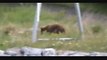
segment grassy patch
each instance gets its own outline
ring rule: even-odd
[[[1,12],[0,17],[0,49],[5,49],[13,47],[19,47],[26,46],[42,48],[53,48],[61,50],[61,49],[64,50],[71,50],[88,51],[107,51],[107,44],[106,46],[107,40],[107,30],[106,28],[102,30],[99,30],[105,27],[101,26],[98,25],[97,28],[95,27],[94,28],[101,31],[102,32],[97,32],[97,34],[93,33],[92,25],[91,24],[89,25],[85,25],[84,27],[85,31],[84,35],[85,33],[85,38],[83,40],[79,40],[63,41],[54,40],[44,41],[37,41],[36,43],[32,43],[31,38],[31,33],[32,33],[31,31],[27,31],[23,33],[17,33],[17,32],[32,28],[34,19],[35,11],[35,6],[31,6],[33,5],[29,6],[24,6],[10,7],[10,9],[7,5],[7,7],[0,7],[0,14]],[[39,27],[49,24],[58,23],[64,26],[66,30],[66,33],[64,34],[50,34],[45,32],[42,36],[40,33],[40,29],[39,28],[38,34],[38,38],[55,38],[64,37],[75,38],[79,37],[79,34],[78,25],[76,25],[76,16],[72,16],[72,18],[70,17],[65,16],[65,11],[63,11],[63,10],[57,13],[58,12],[51,12],[44,9],[43,9],[41,13]],[[3,28],[8,26],[14,26],[18,31],[13,32],[16,34],[8,35],[4,34],[4,29],[6,28]],[[93,24],[96,26],[98,24]],[[99,28],[100,27],[102,28]]]

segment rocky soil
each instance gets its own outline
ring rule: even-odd
[[[0,56],[107,56],[107,52],[88,52],[74,51],[67,51],[57,50],[53,48],[37,48],[27,47],[24,47],[20,48],[12,48],[5,50],[0,50]]]

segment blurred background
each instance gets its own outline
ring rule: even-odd
[[[46,41],[39,41],[35,43],[32,43],[31,36],[32,38],[32,25],[33,27],[35,13],[36,7],[37,6],[36,3],[0,3],[0,49],[5,49],[13,47],[31,46],[32,47],[42,47],[40,48],[50,47],[58,49],[69,50],[94,51],[107,51],[107,44],[106,46],[107,40],[107,23],[106,25],[107,19],[107,12],[106,3],[80,3],[80,7],[82,18],[82,20],[84,28],[84,33],[85,37],[84,40],[80,40],[76,41],[75,40],[67,41],[52,40]],[[39,29],[38,34],[38,38],[61,38],[59,37],[66,38],[64,37],[71,38],[78,38],[79,36],[79,29],[77,23],[78,23],[77,20],[76,9],[75,11],[74,3],[43,3],[40,17]],[[53,24],[56,23],[60,24],[65,27],[66,31],[67,31],[66,34],[50,34],[46,32],[42,35],[40,33],[40,27],[43,26],[50,24]]]

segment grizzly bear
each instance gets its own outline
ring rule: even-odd
[[[53,24],[51,25],[47,25],[43,27],[41,27],[41,33],[42,35],[44,31],[51,33],[57,33],[57,34],[61,33],[65,33],[65,31],[64,27],[60,26],[62,25],[57,24]]]

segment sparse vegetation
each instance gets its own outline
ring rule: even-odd
[[[102,30],[101,26],[97,25],[93,26],[92,29],[93,33],[98,33],[102,31]]]

